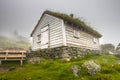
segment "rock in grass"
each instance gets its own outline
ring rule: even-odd
[[[101,69],[101,67],[99,63],[93,60],[88,61],[84,62],[82,66],[85,68],[86,68],[87,72],[89,75],[93,75],[100,71]]]
[[[41,61],[40,57],[33,57],[31,58],[27,61],[31,64],[40,64],[41,62]]]
[[[79,76],[81,71],[81,67],[77,65],[74,65],[70,67],[72,72],[73,72],[73,73],[77,78]]]
[[[61,55],[61,60],[64,61],[70,61],[71,60],[71,56],[67,53],[65,53]]]
[[[12,71],[16,69],[16,67],[10,67],[8,71]]]

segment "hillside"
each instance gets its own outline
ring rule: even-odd
[[[4,36],[0,36],[0,49],[4,49],[13,48],[18,48],[27,49],[31,46],[30,45],[29,41],[18,40],[11,38],[6,37]]]
[[[25,63],[20,69],[19,62],[17,66],[15,65],[17,64],[11,65],[13,64],[4,64],[0,66],[2,67],[3,65],[5,69],[5,66],[11,67],[16,66],[16,69],[12,71],[2,72],[0,72],[0,79],[3,80],[120,80],[120,59],[114,56],[108,55],[100,55],[92,56],[94,55],[90,55],[86,56],[86,57],[82,59],[78,59],[72,60],[69,62],[64,62],[57,59],[43,59],[41,63],[39,64],[31,64]],[[86,73],[86,71],[82,69],[82,72],[81,72],[79,77],[75,77],[71,71],[70,68],[73,65],[77,65],[81,66],[85,61],[89,61],[90,60],[94,60],[100,63],[100,64],[102,68],[102,70],[98,73],[96,75],[90,76]]]

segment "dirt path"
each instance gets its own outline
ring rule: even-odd
[[[0,67],[0,73],[3,73],[9,71],[9,68],[5,67]]]
[[[0,73],[2,73],[15,70],[23,70],[25,68],[21,66],[18,67],[0,67]]]

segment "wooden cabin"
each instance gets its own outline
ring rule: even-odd
[[[0,51],[0,64],[2,64],[2,61],[20,61],[21,64],[21,66],[26,57],[26,53],[25,55],[26,51],[27,50],[15,49],[3,49],[1,50]]]
[[[95,30],[91,28],[91,27],[87,25],[82,21],[76,18],[75,19],[73,15],[69,16],[69,15],[56,12],[50,11],[48,11],[48,10],[44,12],[41,17],[31,34],[32,39],[33,37],[33,41],[32,50],[35,51],[41,49],[49,48],[53,48],[62,46],[77,47],[93,50],[98,50],[100,49],[99,38],[103,36]]]

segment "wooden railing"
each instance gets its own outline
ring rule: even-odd
[[[13,60],[17,61],[17,60],[21,62],[21,66],[23,62],[24,59],[25,61],[26,55],[25,53],[27,52],[24,50],[0,50],[0,64],[2,64],[2,61],[13,61]]]
[[[3,53],[5,52],[14,53],[26,53],[26,50],[0,50],[0,53],[4,52]]]

